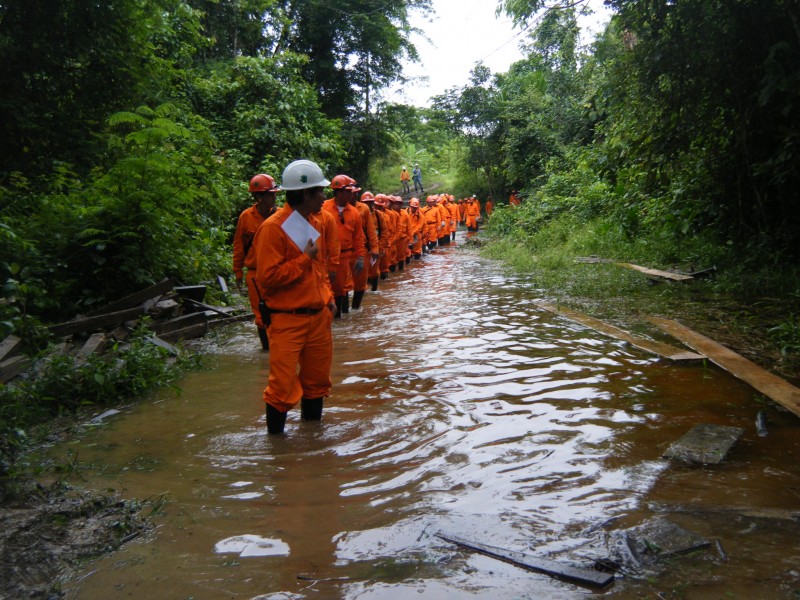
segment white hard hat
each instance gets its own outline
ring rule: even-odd
[[[325,187],[331,183],[324,176],[320,167],[315,163],[309,160],[301,159],[290,163],[283,171],[280,189],[285,190],[300,190],[318,187]]]

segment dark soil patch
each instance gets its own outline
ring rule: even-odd
[[[140,506],[114,497],[72,490],[58,483],[46,488],[35,482],[15,483],[13,496],[5,498],[0,508],[0,599],[55,599],[63,597],[60,586],[82,562],[118,549],[122,544],[149,530],[150,525],[140,514]]]

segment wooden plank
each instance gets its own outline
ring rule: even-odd
[[[154,329],[158,335],[178,330],[196,324],[205,322],[207,319],[206,315],[202,312],[197,312],[185,315],[166,321],[154,324]]]
[[[616,265],[638,271],[648,275],[678,281],[684,281],[693,279],[692,275],[688,275],[675,273],[653,269],[629,263],[619,262]]]
[[[93,329],[102,329],[110,326],[114,326],[135,319],[145,313],[142,306],[137,307],[120,311],[76,320],[56,325],[49,327],[50,332],[56,336],[60,336],[89,331]]]
[[[0,362],[0,381],[4,383],[12,379],[30,367],[33,362],[28,357],[22,356],[15,356]]]
[[[76,358],[80,360],[86,359],[88,357],[93,354],[102,354],[107,344],[107,339],[105,333],[96,333],[91,336],[76,354]]]
[[[611,337],[627,342],[640,349],[674,361],[682,361],[703,360],[704,356],[687,350],[676,348],[667,344],[635,336],[619,328],[584,314],[562,307],[541,303],[541,307],[553,313],[565,316],[570,319]]]
[[[22,340],[18,337],[14,335],[8,335],[0,344],[0,362],[15,355],[19,352],[22,346]]]
[[[744,432],[743,428],[710,424],[698,424],[669,447],[662,457],[685,462],[700,464],[718,464],[723,460],[729,451]]]
[[[191,339],[201,337],[207,334],[209,329],[206,322],[195,324],[182,329],[160,334],[159,337],[166,342],[173,342],[185,339]]]
[[[141,290],[135,293],[115,301],[103,307],[90,312],[87,316],[93,316],[115,312],[135,307],[154,297],[160,296],[172,290],[175,284],[174,280],[168,278],[163,280],[159,283]]]
[[[648,319],[666,332],[707,356],[710,360],[736,377],[744,381],[760,392],[786,408],[800,417],[800,390],[780,377],[769,372],[733,351],[673,320],[654,317]]]
[[[515,565],[525,569],[545,574],[572,583],[594,588],[605,588],[614,581],[614,575],[589,569],[580,568],[516,551],[511,551],[466,540],[455,536],[438,533],[437,537],[459,546]]]

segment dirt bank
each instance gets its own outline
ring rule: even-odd
[[[151,525],[141,516],[140,505],[94,492],[81,492],[56,483],[46,487],[32,481],[14,483],[0,508],[0,599],[53,599],[62,597],[61,585],[81,562],[115,550],[128,541],[148,531]]]

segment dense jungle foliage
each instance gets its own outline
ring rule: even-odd
[[[713,0],[702,2],[659,0],[606,0],[614,17],[595,41],[584,43],[578,22],[587,2],[559,2],[545,11],[543,0],[501,0],[497,6],[524,30],[525,58],[499,74],[477,64],[465,86],[441,91],[426,109],[384,102],[383,92],[403,79],[402,61],[416,59],[409,16],[431,10],[428,0],[114,0],[0,1],[0,263],[0,335],[24,335],[33,354],[47,343],[39,325],[74,316],[168,276],[189,284],[230,272],[230,236],[239,212],[250,203],[245,184],[257,171],[279,175],[286,163],[301,156],[319,162],[327,173],[347,172],[376,191],[396,191],[400,164],[420,163],[427,178],[457,196],[493,197],[500,205],[489,230],[534,253],[537,243],[563,243],[577,230],[587,242],[578,251],[605,253],[611,258],[646,259],[658,265],[727,265],[739,274],[742,291],[798,293],[800,136],[800,12],[795,0]],[[523,206],[513,210],[504,205],[512,188],[523,192]],[[473,32],[426,32],[462,41]],[[559,240],[539,234],[549,228],[561,232]]]

